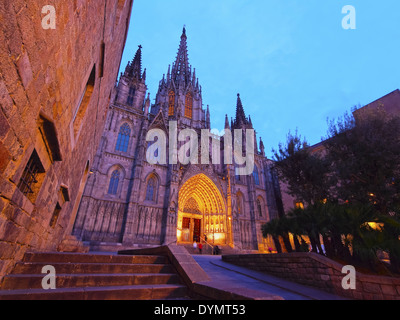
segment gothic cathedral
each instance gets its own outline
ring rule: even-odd
[[[146,70],[142,71],[142,49],[140,45],[133,60],[129,62],[116,87],[115,94],[109,107],[106,123],[102,137],[80,205],[73,232],[75,236],[91,245],[100,244],[118,245],[124,248],[151,246],[173,243],[188,244],[206,238],[209,243],[244,250],[265,251],[272,244],[262,236],[261,225],[281,214],[281,199],[279,183],[272,169],[272,161],[266,158],[261,137],[258,143],[254,132],[254,170],[251,175],[235,175],[234,164],[225,164],[224,160],[205,164],[183,163],[152,164],[147,161],[146,151],[152,144],[145,139],[151,129],[162,129],[170,141],[170,127],[173,122],[178,130],[191,129],[201,135],[202,130],[210,128],[210,108],[203,110],[202,91],[194,69],[189,65],[187,47],[187,35],[184,27],[175,61],[160,82],[154,105],[151,104],[146,85]],[[250,117],[246,117],[240,96],[238,94],[235,119],[229,120],[226,114],[225,129],[234,130],[254,129]],[[210,136],[210,140],[215,139],[223,141],[224,137]]]

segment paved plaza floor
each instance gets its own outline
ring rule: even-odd
[[[266,274],[241,267],[222,261],[221,256],[199,255],[192,255],[195,260],[208,275],[212,281],[207,282],[208,286],[226,290],[254,290],[262,292],[268,295],[278,296],[286,300],[347,300],[345,298],[311,287],[295,283]]]

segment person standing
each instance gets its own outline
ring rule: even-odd
[[[202,254],[202,250],[203,246],[201,242],[200,241],[198,248],[199,246],[199,253]]]
[[[194,251],[196,251],[197,247],[197,243],[195,240],[193,244]]]

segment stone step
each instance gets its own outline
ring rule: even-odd
[[[53,290],[33,289],[11,290],[0,290],[0,300],[152,300],[181,299],[187,297],[188,292],[186,286],[175,284],[162,284],[160,285],[144,285],[122,286],[98,287],[76,288],[62,288]]]
[[[61,299],[74,300],[111,300],[116,299],[121,300],[184,299],[188,297],[188,290],[181,280],[175,269],[170,263],[166,256],[150,255],[131,255],[66,253],[55,252],[35,253],[26,253],[22,261],[17,263],[12,273],[3,278],[0,291],[0,300],[57,300]],[[55,270],[56,290],[43,290],[42,281],[47,274],[42,272],[42,268],[48,265],[53,266]]]
[[[105,274],[109,273],[126,274],[149,273],[153,273],[157,274],[162,273],[170,273],[174,272],[174,268],[169,264],[134,264],[118,263],[120,264],[112,263],[82,263],[40,262],[18,262],[11,274],[42,274],[43,267],[47,265],[52,265],[55,269],[57,274],[83,274],[88,273],[97,274],[101,273]]]
[[[92,287],[121,286],[144,285],[175,284],[180,284],[180,278],[175,274],[56,274],[56,288]],[[36,289],[42,289],[42,280],[45,275],[31,274],[8,275],[3,279],[2,290]]]
[[[127,256],[99,254],[69,253],[49,252],[51,253],[35,253],[29,252],[24,255],[23,262],[50,262],[57,263],[55,262],[72,263],[108,263],[131,264],[164,264],[168,263],[168,259],[163,256]]]

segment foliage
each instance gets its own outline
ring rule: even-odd
[[[346,200],[355,203],[365,203],[372,202],[376,208],[383,214],[397,210],[400,204],[400,118],[387,115],[384,110],[379,109],[372,112],[364,111],[354,119],[348,115],[334,123],[329,123],[328,138],[324,144],[327,151],[326,159],[332,164],[332,172],[338,179],[338,183],[333,186],[337,199]]]
[[[322,144],[322,152],[316,152],[297,134],[288,134],[286,144],[279,144],[278,150],[273,150],[275,158],[275,167],[279,176],[288,186],[289,194],[306,204],[305,209],[292,209],[283,220],[268,222],[262,229],[265,234],[275,233],[275,237],[283,237],[289,232],[294,235],[296,252],[302,250],[298,240],[305,236],[310,239],[312,251],[323,254],[377,271],[382,271],[382,265],[378,257],[378,252],[385,251],[389,253],[391,271],[400,272],[400,150],[400,118],[386,114],[382,108],[371,112],[366,109],[355,111],[354,116],[347,114],[336,121],[330,121],[327,138]],[[384,227],[378,229],[371,228],[372,222]],[[325,250],[321,249],[320,238],[323,238]]]
[[[278,174],[280,179],[288,184],[288,190],[291,195],[301,199],[307,204],[312,204],[328,197],[328,192],[326,186],[330,184],[329,179],[329,164],[327,160],[311,153],[307,142],[300,137],[297,132],[293,135],[288,133],[286,145],[280,144],[278,150],[273,150],[275,163],[274,167]]]

